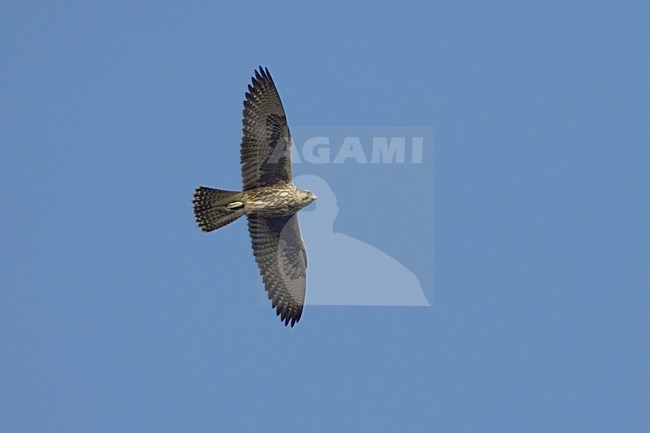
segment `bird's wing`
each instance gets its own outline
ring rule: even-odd
[[[268,69],[260,67],[256,72],[249,87],[244,103],[243,118],[243,135],[240,154],[243,186],[244,190],[265,186],[291,183],[292,178],[291,167],[291,137],[283,107],[277,90]]]
[[[307,261],[305,248],[300,234],[297,214],[279,217],[270,217],[252,214],[248,216],[248,224],[254,255],[262,276],[265,288],[277,314],[286,325],[290,323],[292,327],[300,319],[303,309],[305,294]]]

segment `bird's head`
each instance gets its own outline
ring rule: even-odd
[[[300,202],[303,203],[303,206],[306,206],[313,202],[313,201],[317,199],[316,195],[310,191],[306,190],[298,190]]]

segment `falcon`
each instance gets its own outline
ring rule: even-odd
[[[246,215],[254,255],[268,296],[282,322],[293,327],[301,318],[305,296],[307,259],[305,247],[300,233],[297,212],[318,198],[312,192],[296,188],[292,181],[291,158],[291,136],[283,106],[276,87],[268,69],[260,67],[255,72],[245,96],[243,114],[243,135],[240,152],[242,191],[221,190],[202,186],[195,189],[193,203],[195,221],[202,232],[212,232]]]

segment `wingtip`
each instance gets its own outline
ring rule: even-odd
[[[277,304],[277,299],[272,299],[272,308],[274,308],[276,315],[285,326],[289,326],[293,328],[299,321],[301,317],[302,313],[302,308],[299,308],[296,310],[288,308],[283,308],[278,302]]]
[[[273,78],[272,77],[267,67],[265,67],[264,70],[265,75],[267,80],[272,83],[274,84]]]
[[[259,81],[263,80],[271,82],[273,82],[269,69],[266,67],[258,64],[258,68],[254,71],[254,75],[253,79],[254,81],[256,77]]]
[[[302,307],[296,311],[292,311],[282,310],[279,307],[276,311],[276,315],[280,317],[281,322],[286,326],[290,326],[292,328],[299,322],[302,314]]]

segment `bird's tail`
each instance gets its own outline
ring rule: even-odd
[[[210,232],[226,225],[236,220],[244,214],[244,203],[241,201],[242,197],[242,192],[215,189],[206,187],[198,187],[195,191],[193,200],[193,204],[195,220],[200,229],[205,232]]]

